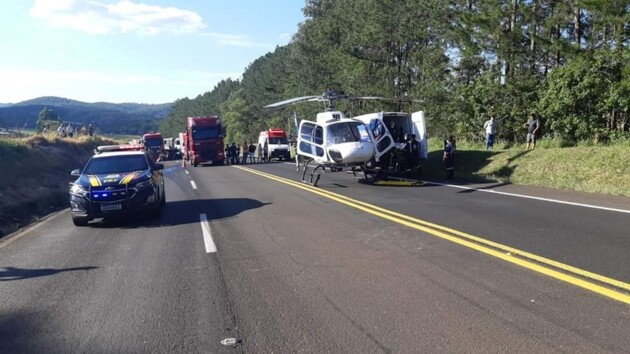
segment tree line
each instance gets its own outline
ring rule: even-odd
[[[629,68],[630,0],[307,0],[303,9],[304,20],[288,45],[279,47],[254,61],[248,66],[240,80],[223,80],[210,91],[193,98],[177,99],[160,129],[171,136],[184,129],[187,115],[221,115],[229,141],[251,140],[262,130],[271,127],[293,128],[290,117],[294,111],[301,117],[311,119],[322,107],[311,105],[300,105],[273,112],[265,112],[264,105],[292,97],[319,94],[330,89],[352,94],[415,99],[411,106],[401,107],[372,102],[343,109],[358,113],[380,110],[422,110],[426,112],[431,135],[441,137],[453,133],[461,139],[482,139],[482,123],[491,116],[499,121],[498,138],[514,142],[524,139],[523,125],[530,113],[539,115],[543,123],[543,135],[571,142],[586,140],[611,141],[630,138],[630,91]]]

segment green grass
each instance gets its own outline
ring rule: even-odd
[[[486,151],[480,143],[457,142],[456,178],[460,180],[475,181],[497,181],[528,185],[533,185],[586,192],[630,196],[630,147],[624,143],[609,145],[578,144],[571,147],[564,147],[556,141],[540,141],[535,150],[525,151],[524,146],[511,146],[501,143],[495,144],[494,150]],[[424,163],[425,176],[429,178],[443,178],[444,172],[441,159],[442,153],[442,141],[431,140],[429,146],[429,160]]]

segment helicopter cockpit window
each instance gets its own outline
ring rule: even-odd
[[[321,126],[316,126],[314,130],[313,138],[313,142],[316,144],[321,145],[323,144],[323,130]]]
[[[333,124],[327,127],[327,144],[337,144],[350,142],[369,141],[369,136],[365,127],[362,123],[356,122],[345,122],[341,123]]]

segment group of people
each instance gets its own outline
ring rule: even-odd
[[[536,144],[537,137],[541,126],[540,119],[538,115],[532,113],[529,116],[528,120],[524,125],[525,128],[527,128],[526,143],[526,150],[530,150],[535,148]],[[486,137],[486,150],[492,150],[494,143],[496,131],[496,122],[493,116],[485,122],[483,127],[485,131]]]
[[[81,128],[77,129],[71,124],[69,123],[65,126],[62,122],[57,129],[57,135],[61,137],[69,137],[71,138],[76,135],[77,136],[82,135],[93,136],[94,130],[92,124],[87,125],[89,126],[83,125]]]
[[[454,179],[455,163],[455,158],[456,144],[453,136],[449,136],[444,142],[443,160],[446,172],[446,179]],[[532,150],[535,148],[538,135],[541,125],[540,119],[538,115],[532,113],[528,116],[528,121],[522,126],[527,128],[526,141],[526,150]],[[483,127],[485,131],[486,139],[486,150],[492,150],[494,145],[497,121],[492,117],[485,122]]]
[[[226,146],[226,154],[228,163],[233,164],[247,164],[248,158],[250,164],[255,163],[268,162],[268,144],[266,140],[264,144],[258,144],[258,148],[252,141],[249,145],[246,140],[241,147],[237,146],[235,142]]]

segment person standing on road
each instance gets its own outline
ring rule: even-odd
[[[494,140],[495,136],[495,124],[494,117],[492,117],[484,123],[484,127],[486,135],[486,150],[490,150],[493,149]]]
[[[238,164],[238,148],[234,142],[230,145],[229,149],[229,154],[230,160],[232,165],[237,164]]]
[[[256,158],[255,154],[256,150],[256,147],[252,141],[249,146],[248,149],[248,154],[250,159],[250,163],[256,163]]]
[[[245,141],[242,146],[242,165],[247,164],[248,153],[249,151],[249,146],[247,142],[248,141]]]
[[[263,147],[263,158],[265,162],[269,162],[269,156],[268,141],[269,140],[265,139]]]
[[[446,179],[452,180],[454,178],[455,164],[455,154],[456,148],[455,141],[453,136],[449,136],[444,142],[444,147],[443,160],[446,172]]]
[[[536,114],[529,114],[529,119],[527,123],[525,123],[524,127],[527,127],[526,144],[526,150],[534,149],[536,145],[537,133],[540,128],[540,121]]]

